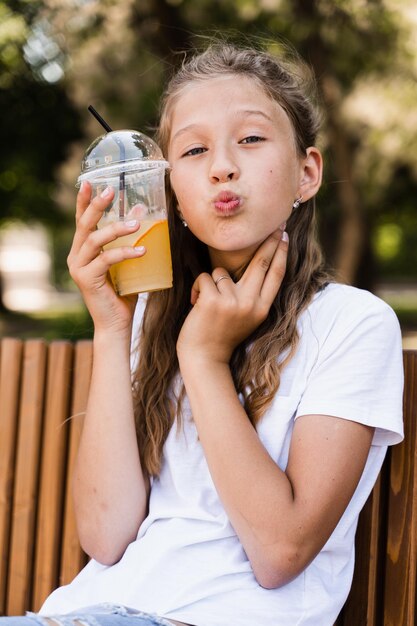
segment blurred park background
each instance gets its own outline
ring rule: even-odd
[[[325,120],[320,144],[325,156],[325,182],[318,198],[320,235],[328,262],[345,282],[373,291],[391,304],[400,319],[406,348],[417,344],[417,2],[411,0],[0,0],[0,335],[81,338],[91,336],[91,322],[67,273],[66,260],[72,238],[76,179],[84,150],[102,130],[86,109],[92,103],[113,128],[135,128],[151,135],[157,121],[159,97],[172,67],[181,61],[181,51],[193,48],[215,33],[228,33],[239,40],[240,34],[254,43],[267,36],[272,51],[283,40],[291,42],[315,70]]]

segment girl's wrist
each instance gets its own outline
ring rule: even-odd
[[[182,362],[187,363],[214,365],[224,365],[228,367],[229,365],[232,352],[223,348],[218,350],[214,349],[211,349],[204,351],[200,349],[177,349],[177,355],[180,366]]]
[[[179,367],[182,377],[195,377],[199,378],[204,377],[204,372],[219,372],[230,371],[230,366],[228,361],[213,356],[208,354],[202,354],[198,352],[185,352],[187,353],[178,354]]]
[[[131,340],[131,327],[123,329],[95,328],[94,332],[93,341],[95,346],[109,347],[114,350],[118,346],[124,347],[130,350]]]

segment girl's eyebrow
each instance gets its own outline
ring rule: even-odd
[[[177,138],[183,134],[189,131],[199,127],[199,125],[194,123],[192,124],[190,124],[180,129],[175,133],[171,139],[171,143],[172,142]]]
[[[267,114],[264,111],[260,110],[243,110],[237,112],[236,115],[243,117],[248,117],[253,115],[262,117],[268,121],[272,123],[273,123],[273,119]]]
[[[272,123],[273,123],[273,119],[263,111],[259,110],[243,109],[245,110],[238,111],[234,114],[238,117],[242,117],[244,118],[252,116],[259,116],[263,118]],[[172,137],[171,142],[175,141],[178,137],[187,132],[195,129],[200,127],[201,125],[196,123],[192,123],[178,130]]]

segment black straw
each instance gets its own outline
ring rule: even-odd
[[[125,203],[125,172],[121,172],[119,179],[119,219],[124,219],[125,215],[125,211],[124,207]],[[95,109],[92,105],[88,105],[88,110],[97,120],[104,128],[108,132],[112,132],[112,129],[107,123]],[[119,146],[121,157],[124,161],[125,155],[124,148],[123,144],[119,143],[119,139],[115,138],[116,142]]]
[[[107,132],[111,132],[113,130],[101,116],[94,108],[92,105],[88,105],[88,110],[97,120],[104,128]]]

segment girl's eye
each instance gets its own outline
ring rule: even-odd
[[[262,137],[254,135],[247,137],[240,141],[242,142],[239,143],[246,144],[255,143],[264,141],[265,139]]]
[[[205,150],[205,148],[201,147],[195,147],[186,152],[181,156],[185,157],[188,156],[192,156],[202,154]]]

